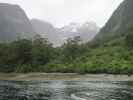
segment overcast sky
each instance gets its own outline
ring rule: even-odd
[[[82,23],[86,21],[94,21],[96,22],[98,26],[102,27],[111,15],[112,13],[123,0],[0,0],[0,2],[4,2],[8,3],[19,4],[26,12],[29,18],[36,18],[44,20],[50,22],[56,26],[59,27],[65,25],[66,25],[71,22],[75,22]]]

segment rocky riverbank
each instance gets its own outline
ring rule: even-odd
[[[4,73],[0,73],[0,80],[7,80],[22,81],[38,81],[53,80],[63,80],[68,81],[66,80],[71,81],[83,81],[81,80],[86,81],[133,81],[133,76],[123,75],[119,75],[103,74],[88,74],[82,75],[74,73],[25,73],[27,74],[23,73],[25,74],[19,73],[8,73],[10,74]]]

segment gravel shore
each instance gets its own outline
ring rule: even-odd
[[[104,74],[88,74],[82,75],[74,73],[29,73],[25,74],[24,72],[24,74],[20,73],[8,73],[10,74],[4,73],[0,73],[0,80],[6,80],[21,81],[39,81],[54,80],[58,80],[73,81],[133,81],[133,75],[130,76],[126,75],[120,75]]]

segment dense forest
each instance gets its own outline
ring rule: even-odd
[[[15,41],[8,43],[1,43],[0,46],[0,71],[3,72],[20,72],[24,73],[29,72],[56,72],[71,73],[69,72],[76,73],[82,73],[80,74],[89,73],[103,73],[124,74],[132,74],[133,72],[133,47],[133,39],[132,41],[133,36],[131,31],[125,36],[121,36],[118,38],[114,38],[110,41],[106,41],[106,43],[100,44],[96,41],[90,42],[83,44],[81,42],[80,37],[77,37],[68,39],[66,43],[60,47],[54,47],[49,43],[47,39],[40,37],[42,36],[36,35],[33,40],[27,39],[19,39]]]

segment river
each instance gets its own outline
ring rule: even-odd
[[[113,82],[107,81],[72,81],[54,80],[48,81],[0,81],[0,100],[133,100],[133,83],[132,81],[128,82],[128,81],[123,82],[111,81]]]

